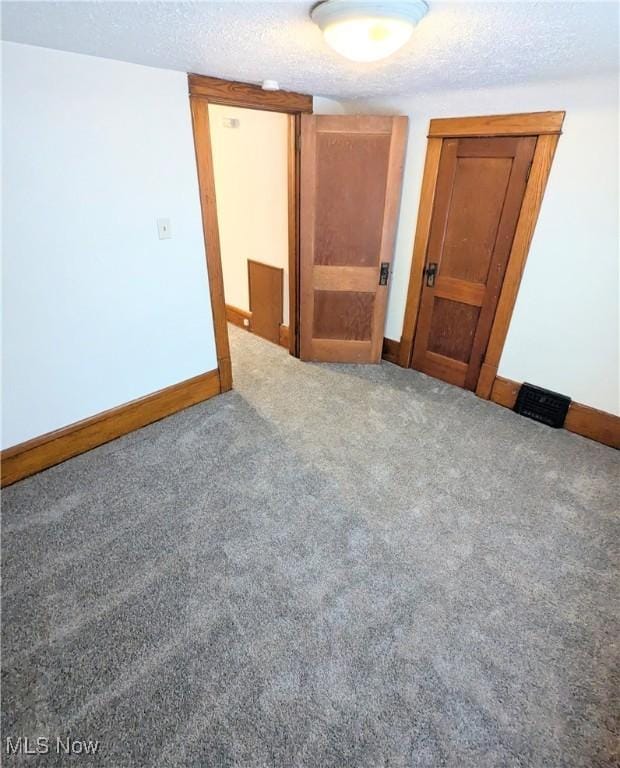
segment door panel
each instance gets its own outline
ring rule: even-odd
[[[506,158],[457,158],[454,183],[441,262],[441,275],[470,282],[485,283],[488,272],[512,164],[511,160]]]
[[[283,321],[283,269],[248,259],[249,303],[251,315],[251,322],[252,332],[276,344],[280,343],[280,327]]]
[[[435,203],[432,215],[418,325],[413,352],[412,367],[457,385],[475,389],[485,352],[514,235],[536,142],[536,137],[444,139],[439,165]]]
[[[323,290],[314,292],[314,317],[313,334],[314,338],[353,340],[370,340],[372,331],[372,315],[374,307],[374,295],[370,292],[338,291]]]
[[[469,361],[473,344],[473,340],[480,313],[479,306],[449,300],[442,298],[435,298],[434,309],[432,316],[428,350],[465,363]]]
[[[316,231],[316,247],[314,263],[333,266],[374,266],[380,247],[386,188],[386,181],[391,134],[377,134],[325,133],[319,131],[316,140],[317,179],[316,184],[316,221],[320,223]],[[366,210],[366,215],[360,218],[360,209]],[[368,184],[368,177],[372,177],[374,183]]]
[[[387,295],[387,281],[380,285],[382,263],[389,268],[392,258],[400,197],[406,138],[407,118],[398,117],[303,116],[302,121],[301,168],[301,240],[300,279],[301,359],[336,362],[380,362]]]

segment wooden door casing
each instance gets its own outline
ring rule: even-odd
[[[301,138],[300,327],[301,359],[330,362],[379,363],[381,356],[388,285],[380,285],[381,264],[391,265],[398,217],[408,122],[406,117],[360,116],[303,116]]]
[[[411,366],[428,374],[465,388],[475,390],[486,350],[520,212],[537,139],[533,136],[512,137],[448,138],[443,141],[439,165],[425,264],[425,274],[432,263],[438,265],[433,285],[424,280]]]

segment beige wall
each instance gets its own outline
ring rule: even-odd
[[[247,258],[284,268],[284,324],[288,324],[289,317],[288,296],[288,117],[284,114],[214,105],[209,105],[209,111],[214,163],[216,192],[226,302],[241,309],[249,310]],[[237,128],[225,127],[223,121],[228,118],[239,120]]]

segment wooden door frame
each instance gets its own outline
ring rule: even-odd
[[[450,138],[515,136],[537,136],[537,142],[509,257],[505,275],[475,393],[481,398],[490,399],[526,261],[565,114],[563,111],[470,117],[430,119],[427,148],[418,212],[405,314],[399,352],[399,365],[410,368],[423,286],[423,273],[429,239],[440,157],[444,140]]]
[[[313,96],[285,91],[265,91],[260,86],[189,73],[188,78],[190,104],[198,177],[206,260],[213,317],[217,360],[220,377],[220,391],[224,392],[232,389],[232,373],[225,304],[220,242],[216,203],[216,196],[208,104],[214,104],[283,113],[289,115],[288,169],[289,297],[289,350],[292,355],[298,355],[299,341],[299,141],[301,114],[313,112]]]

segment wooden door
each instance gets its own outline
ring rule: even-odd
[[[378,363],[381,356],[390,264],[392,259],[400,198],[408,118],[375,116],[303,116],[301,136],[300,300],[300,355],[302,360],[366,363]]]
[[[430,375],[471,390],[476,388],[514,236],[537,137],[450,138],[443,141],[430,229],[417,330],[413,348],[412,367]]]

